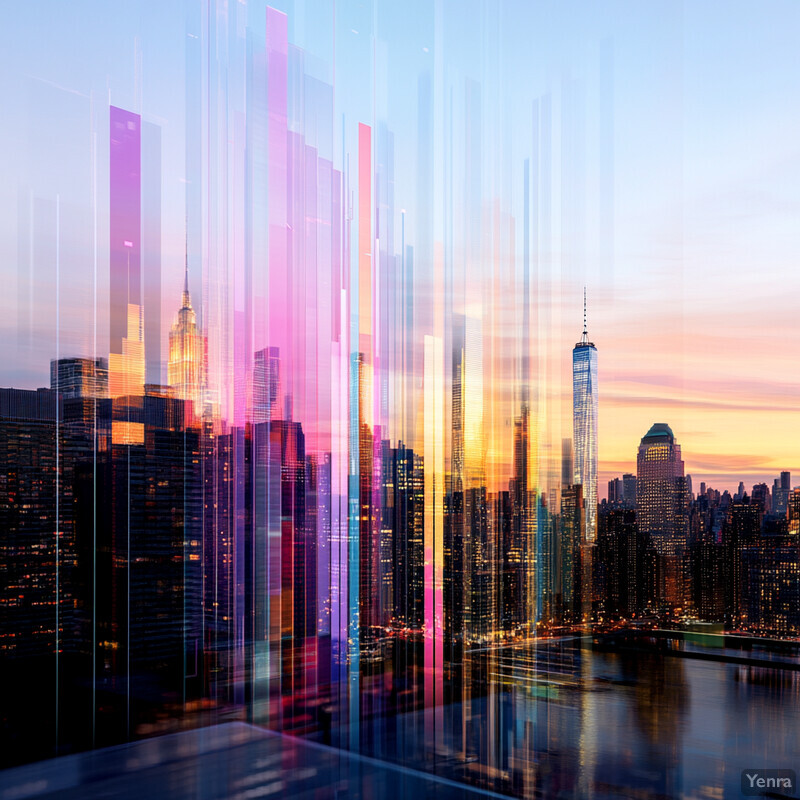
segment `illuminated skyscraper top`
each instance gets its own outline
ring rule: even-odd
[[[182,304],[169,335],[168,383],[173,387],[178,398],[193,402],[193,415],[202,416],[203,356],[203,346],[202,339],[197,327],[196,314],[192,306],[188,283],[188,246],[187,248],[184,287],[182,295]]]
[[[587,541],[595,541],[597,526],[597,479],[598,457],[598,380],[597,349],[588,337],[586,317],[586,295],[584,289],[584,326],[581,339],[573,348],[573,427],[574,449],[574,482],[583,486],[586,526],[585,536]]]

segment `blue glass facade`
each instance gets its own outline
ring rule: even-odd
[[[586,526],[585,537],[588,542],[595,541],[597,528],[597,478],[598,456],[598,373],[597,350],[593,343],[587,341],[585,330],[583,340],[574,346],[573,353],[573,426],[574,448],[574,482],[583,486]]]

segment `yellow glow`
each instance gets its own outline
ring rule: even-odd
[[[462,395],[464,426],[464,450],[465,488],[478,488],[486,484],[486,444],[484,426],[484,417],[483,344],[479,320],[468,317],[465,320],[465,343],[462,364]]]
[[[141,306],[134,304],[129,304],[127,318],[127,335],[122,341],[122,353],[109,353],[109,397],[114,398],[126,396],[140,396],[144,395],[145,365],[142,317]]]
[[[182,306],[170,331],[169,340],[168,383],[174,388],[176,398],[191,402],[193,415],[200,416],[203,410],[202,392],[203,386],[203,342],[196,323],[196,315],[192,307],[188,292],[185,291]]]
[[[120,445],[140,445],[144,443],[144,424],[133,422],[115,420],[112,423],[112,443]]]

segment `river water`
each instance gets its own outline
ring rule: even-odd
[[[651,651],[615,653],[595,652],[576,642],[547,643],[468,654],[452,701],[434,709],[382,715],[362,728],[361,752],[501,793],[524,797],[683,797],[712,798],[740,796],[742,770],[797,769],[800,764],[800,682],[796,671],[735,665],[721,661],[704,661]]]

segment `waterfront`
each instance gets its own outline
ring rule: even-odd
[[[222,725],[0,772],[0,797],[61,797],[140,796],[144,786],[152,796],[219,798],[235,795],[266,796],[288,792],[297,797],[314,797],[336,786],[336,797],[368,797],[377,785],[392,796],[415,785],[423,796],[455,796],[453,782],[495,793],[521,797],[662,798],[738,798],[742,769],[793,769],[800,754],[799,674],[796,670],[752,667],[649,651],[614,653],[592,651],[585,640],[567,640],[480,651],[464,659],[465,673],[479,661],[491,677],[485,691],[444,706],[394,713],[387,703],[359,732],[361,756],[349,755],[307,740],[270,734],[254,726]],[[379,689],[373,686],[376,710],[381,708]]]
[[[655,651],[596,652],[574,640],[485,651],[479,655],[490,679],[486,691],[439,709],[439,717],[421,712],[378,720],[362,739],[362,748],[374,755],[395,760],[491,790],[522,797],[706,797],[739,796],[742,769],[793,769],[800,754],[800,674],[796,670],[746,666],[719,660],[703,660]],[[436,751],[436,760],[424,755]]]

